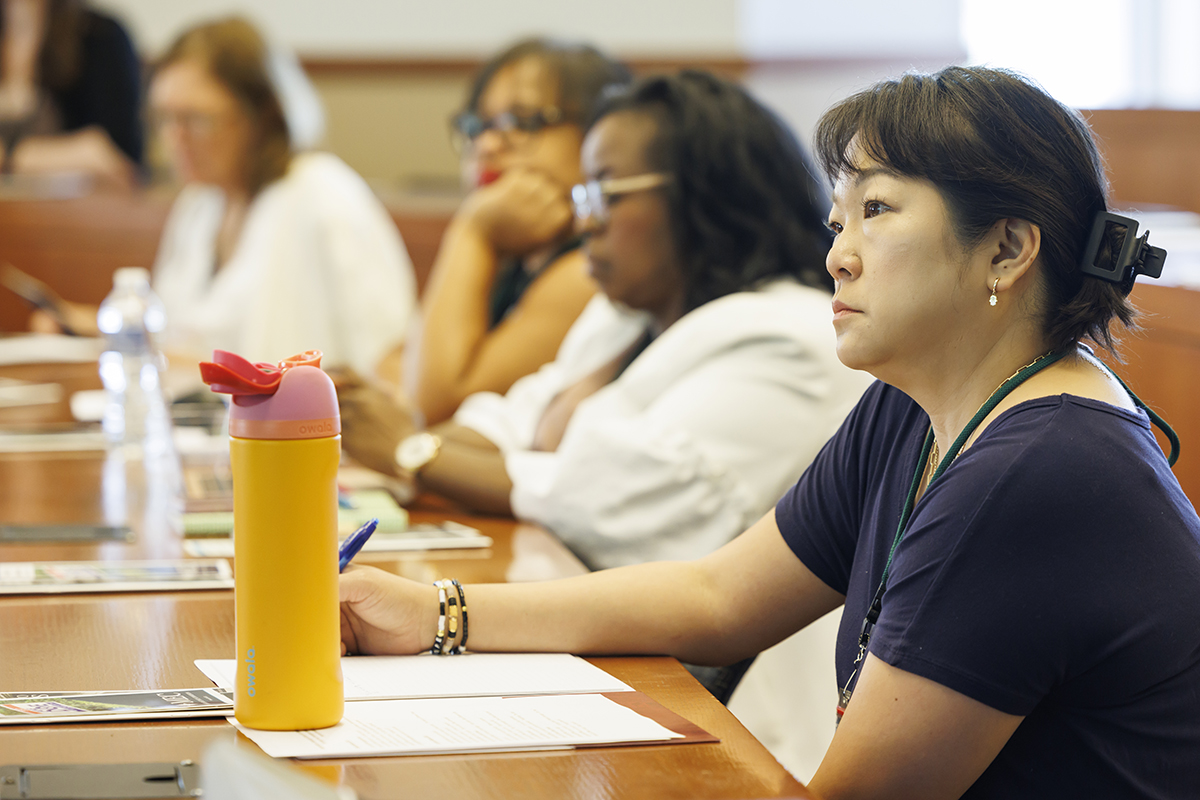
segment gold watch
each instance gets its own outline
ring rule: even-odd
[[[426,431],[410,435],[401,441],[395,451],[395,461],[405,471],[416,474],[437,457],[443,440],[435,434]]]

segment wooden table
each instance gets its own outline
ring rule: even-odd
[[[728,798],[810,796],[735,719],[672,658],[592,658],[593,662],[721,739],[720,743],[624,747],[540,753],[354,759],[305,763],[302,768],[354,788],[363,797],[491,797]],[[192,662],[199,658],[232,658],[235,649],[232,591],[0,597],[0,691],[101,690],[198,687],[209,684]],[[6,726],[0,729],[0,765],[199,760],[208,744],[221,737],[258,749],[221,719],[135,723]],[[408,554],[362,553],[358,560],[425,582],[449,575],[471,582],[536,580],[580,574],[584,566],[552,536],[538,527],[462,513],[436,502],[424,501],[412,509],[414,521],[452,518],[480,529],[496,541],[489,551],[448,551]],[[0,523],[101,521],[103,453],[0,454]],[[181,556],[181,539],[168,520],[133,514],[134,542],[91,545],[0,545],[0,561],[100,559],[107,560]]]

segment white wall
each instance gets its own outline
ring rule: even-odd
[[[768,64],[752,69],[744,80],[744,84],[754,96],[781,116],[792,128],[800,140],[807,146],[811,144],[811,137],[820,115],[834,103],[881,80],[894,77],[908,70],[931,72],[961,60],[961,56],[947,55],[932,55],[926,58],[896,58],[867,61],[829,61],[802,65]]]
[[[891,0],[858,0],[834,2],[817,2],[813,0],[738,0],[738,42],[741,53],[758,58],[884,59],[942,56],[961,52],[959,14],[960,0],[921,0],[914,2]]]
[[[559,0],[260,0],[215,0],[186,4],[177,0],[97,0],[97,4],[114,12],[129,24],[141,48],[149,54],[160,52],[182,28],[197,21],[231,13],[246,14],[276,38],[308,56],[341,56],[350,55],[479,57],[518,37],[534,33],[586,39],[621,55],[680,54],[733,55],[737,53],[737,0],[605,0],[601,2],[563,2]]]
[[[538,33],[585,39],[622,56],[719,56],[847,58],[911,56],[960,51],[958,0],[857,0],[851,4],[812,0],[605,0],[598,2],[551,0],[214,0],[186,3],[176,0],[97,0],[97,4],[117,14],[128,24],[143,51],[151,55],[162,50],[182,28],[197,21],[231,13],[247,14],[278,39],[305,55],[456,56],[476,57],[490,53],[518,36]]]

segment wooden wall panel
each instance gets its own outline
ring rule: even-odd
[[[1200,111],[1183,111],[1156,109],[1107,109],[1084,112],[1098,138],[1111,183],[1112,196],[1118,203],[1129,205],[1163,204],[1200,213]]]
[[[0,261],[8,261],[45,282],[70,301],[98,304],[111,288],[113,270],[123,266],[152,266],[170,203],[170,196],[147,193],[131,195],[95,195],[67,200],[0,200]],[[386,204],[404,239],[414,266],[419,288],[423,288],[454,205],[442,199],[427,202],[384,197]],[[29,306],[6,288],[0,287],[0,332],[24,331],[28,328]]]
[[[46,282],[68,300],[98,304],[111,288],[113,270],[125,266],[152,266],[160,233],[169,209],[170,197],[153,194],[96,194],[78,198],[58,200],[0,200],[0,258]],[[19,331],[27,329],[30,307],[5,288],[0,288],[0,331]]]
[[[1181,454],[1174,471],[1183,489],[1194,504],[1200,502],[1200,292],[1182,288],[1138,283],[1132,295],[1134,302],[1144,314],[1141,333],[1126,337],[1121,349],[1125,364],[1113,365],[1135,392],[1173,427],[1182,441]],[[1165,452],[1168,446],[1165,437],[1157,435]]]

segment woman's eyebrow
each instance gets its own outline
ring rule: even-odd
[[[847,188],[851,191],[855,190],[865,181],[878,175],[882,175],[895,176],[896,174],[893,170],[880,166],[875,166],[852,174],[849,184]],[[831,196],[832,203],[835,205],[840,205],[842,197],[835,186]]]

